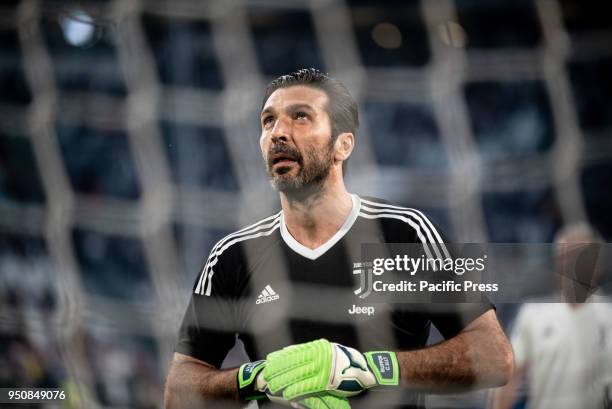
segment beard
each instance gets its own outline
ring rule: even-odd
[[[277,145],[272,148],[268,155],[266,166],[268,177],[273,188],[277,191],[287,193],[304,191],[321,186],[331,171],[333,152],[333,139],[321,150],[311,146],[306,150],[304,156],[297,150],[286,145]],[[272,156],[279,153],[283,154],[295,161],[294,166],[299,166],[296,174],[291,174],[292,168],[288,166],[274,168],[274,164],[272,160]]]

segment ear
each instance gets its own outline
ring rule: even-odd
[[[334,144],[335,149],[334,160],[341,162],[347,160],[350,156],[354,148],[355,142],[355,138],[353,133],[347,132],[339,134]]]

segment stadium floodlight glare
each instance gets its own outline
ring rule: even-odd
[[[83,47],[89,45],[94,40],[96,28],[92,17],[83,11],[79,10],[75,10],[60,19],[60,23],[65,38],[68,43],[74,46]]]

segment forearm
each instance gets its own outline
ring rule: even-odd
[[[405,351],[397,353],[400,369],[401,381],[404,386],[412,389],[435,392],[456,392],[474,389],[499,386],[507,383],[513,370],[514,362],[511,348],[503,332],[503,330],[484,332],[476,330],[465,331],[450,339],[430,347],[413,351]]]
[[[236,401],[236,406],[238,408],[236,378],[238,369],[218,369],[194,360],[175,358],[170,367],[165,387],[164,397],[165,409],[200,408],[213,406],[215,402],[219,402],[219,407],[228,407],[232,400]]]
[[[525,368],[517,368],[515,374],[510,382],[506,385],[502,387],[495,390],[491,401],[491,405],[493,409],[511,409],[514,405],[516,398],[517,393],[516,392],[519,386],[522,382],[524,378],[525,374]]]
[[[500,388],[494,392],[492,399],[492,409],[510,409],[513,407],[515,399],[515,389],[513,385],[508,384]]]

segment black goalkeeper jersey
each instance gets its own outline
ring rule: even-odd
[[[292,344],[302,343],[322,338],[352,347],[364,352],[371,350],[408,350],[423,347],[427,342],[432,322],[445,338],[453,337],[472,321],[492,307],[489,302],[457,304],[457,308],[437,308],[420,305],[413,308],[407,293],[405,303],[372,303],[360,293],[360,274],[363,270],[362,247],[363,243],[421,243],[435,257],[448,257],[450,249],[444,236],[424,214],[416,210],[391,205],[378,199],[366,199],[352,194],[353,204],[352,211],[339,231],[323,245],[313,250],[302,245],[293,238],[285,226],[282,211],[225,237],[214,246],[201,273],[197,277],[191,298],[180,329],[176,351],[219,367],[229,350],[234,346],[236,333],[240,337],[251,360],[265,359],[266,354]],[[401,399],[404,405],[386,403],[385,392],[368,394],[368,407],[412,407],[421,405],[422,397],[407,393]],[[372,402],[372,394],[380,401]],[[351,397],[352,407],[357,406]]]

